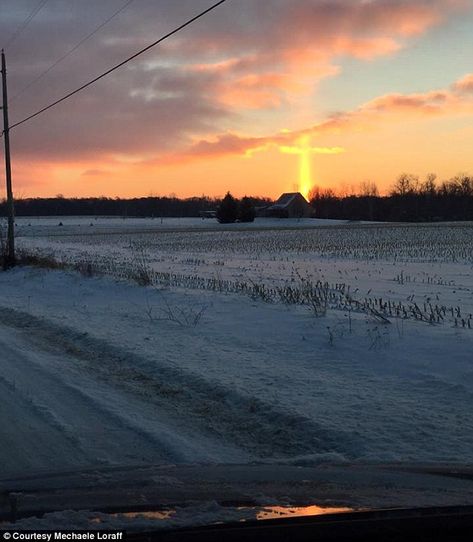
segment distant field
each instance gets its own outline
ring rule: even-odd
[[[51,217],[16,217],[16,223],[19,235],[28,236],[42,234],[52,235],[57,233],[63,235],[69,233],[83,233],[86,228],[92,233],[103,232],[154,231],[173,230],[217,229],[234,230],[252,230],[264,228],[311,228],[322,225],[337,225],[346,223],[346,221],[319,219],[292,219],[286,220],[280,219],[258,218],[252,223],[240,223],[220,225],[215,219],[189,218],[138,218],[87,216],[83,217],[63,216]]]
[[[274,301],[281,297],[267,290],[278,288],[304,289],[309,284],[327,284],[332,294],[332,308],[347,309],[347,294],[353,310],[371,306],[386,316],[400,316],[440,323],[448,322],[462,326],[472,326],[473,294],[473,223],[432,224],[367,224],[305,219],[297,220],[260,219],[251,224],[220,225],[213,220],[187,219],[160,219],[68,218],[24,219],[19,220],[19,246],[39,254],[52,256],[64,263],[91,265],[94,269],[119,278],[129,278],[147,267],[154,283],[182,287],[216,289],[254,293],[255,285],[262,286],[261,297]]]

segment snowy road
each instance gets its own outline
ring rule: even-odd
[[[0,377],[0,394],[3,398],[0,413],[0,425],[2,429],[2,451],[2,463],[6,470],[47,468],[56,469],[95,464],[157,462],[170,459],[170,452],[152,436],[140,431],[139,427],[130,427],[129,423],[100,400],[95,400],[78,385],[72,385],[60,371],[52,375],[51,368],[58,357],[39,352],[21,336],[10,329],[0,327],[0,349],[2,353],[2,373]]]
[[[9,326],[0,325],[0,394],[2,405],[0,412],[0,458],[2,476],[42,471],[53,471],[87,466],[155,464],[205,459],[189,440],[176,436],[172,429],[172,419],[163,423],[159,412],[119,389],[101,381],[77,366],[77,360],[60,345],[53,350],[39,346],[45,332],[42,326],[40,335],[26,315],[0,309],[2,323],[8,320]],[[14,329],[20,320],[22,329]]]

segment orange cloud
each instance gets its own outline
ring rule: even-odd
[[[247,137],[232,133],[219,134],[210,139],[201,140],[179,153],[174,153],[157,160],[159,164],[171,164],[179,162],[200,159],[220,157],[231,155],[249,155],[257,151],[266,149],[271,146],[291,146],[300,138],[306,136],[320,136],[375,128],[387,122],[401,122],[410,118],[454,115],[459,114],[473,114],[473,96],[460,95],[453,90],[440,90],[423,93],[407,94],[389,94],[374,99],[351,111],[338,113],[321,122],[306,128],[295,131],[284,130],[276,134],[260,137]],[[452,89],[469,89],[469,85],[473,80],[473,74],[469,74],[452,85]]]
[[[222,27],[181,44],[181,50],[191,56],[198,55],[199,61],[194,64],[187,59],[186,69],[192,72],[205,72],[215,77],[208,90],[216,101],[235,110],[241,109],[274,108],[295,100],[303,93],[310,93],[321,79],[337,74],[340,69],[336,62],[339,57],[350,57],[365,60],[392,54],[404,47],[408,39],[421,34],[443,21],[455,11],[468,7],[468,2],[460,0],[386,0],[351,2],[339,0],[324,1],[306,0],[274,0],[270,3],[250,7],[249,18],[243,26],[238,16],[231,24],[222,21]],[[210,62],[201,62],[204,56],[209,56]]]
[[[241,107],[252,109],[269,108],[274,108],[280,106],[283,100],[282,92],[295,92],[298,88],[297,82],[286,74],[274,73],[267,73],[263,74],[249,74],[235,80],[232,85],[222,85],[218,94],[219,100],[226,105],[233,106],[236,104]]]
[[[473,74],[469,74],[464,77],[453,84],[452,87],[455,91],[462,93],[472,93],[473,91]]]
[[[401,44],[393,38],[378,37],[376,38],[353,38],[341,37],[334,42],[334,50],[337,54],[341,54],[354,57],[359,59],[368,60],[372,59],[378,56],[382,56],[396,52],[401,48]]]
[[[361,107],[361,111],[365,112],[386,113],[406,113],[410,114],[414,113],[421,114],[441,114],[459,101],[454,96],[445,91],[434,91],[429,93],[404,95],[402,94],[390,94],[377,98]]]

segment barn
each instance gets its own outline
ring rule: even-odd
[[[301,193],[297,192],[292,193],[283,193],[274,204],[264,209],[264,216],[270,217],[287,218],[306,218],[314,216],[314,210]]]

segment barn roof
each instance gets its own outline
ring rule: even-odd
[[[276,208],[281,209],[288,207],[293,201],[296,198],[300,196],[302,198],[306,201],[304,197],[298,192],[294,192],[292,193],[283,193],[278,199],[275,203],[275,204],[271,206],[272,209]]]

